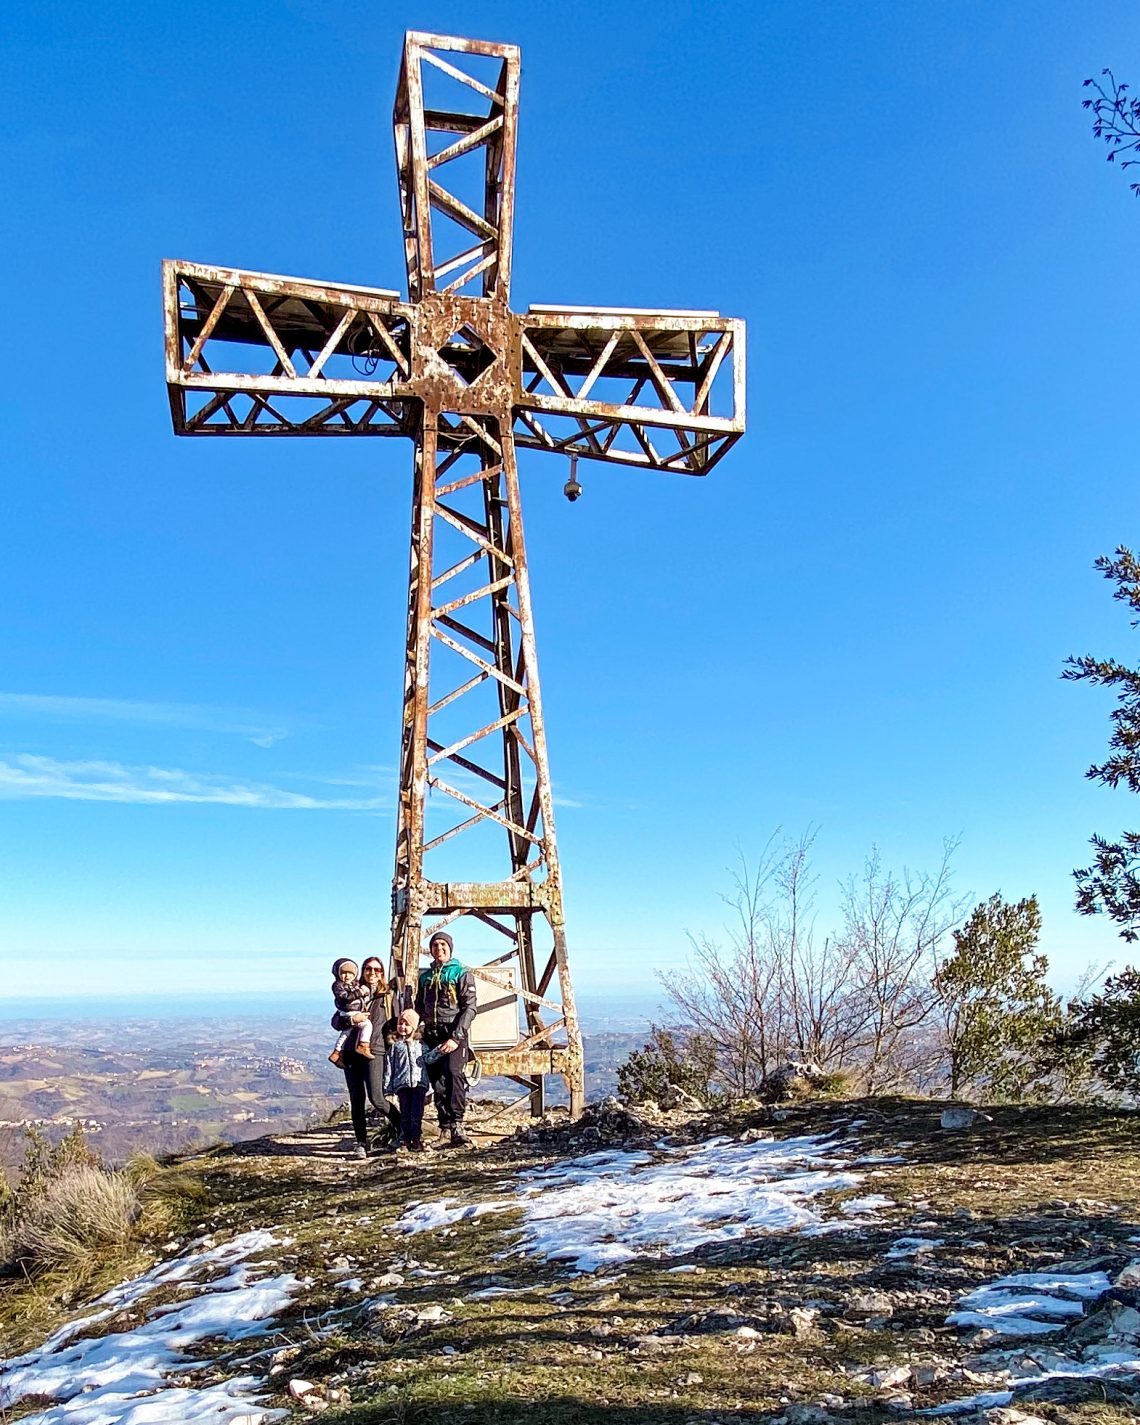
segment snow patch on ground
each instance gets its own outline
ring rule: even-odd
[[[1045,1271],[1014,1274],[978,1288],[962,1297],[958,1309],[948,1316],[947,1324],[963,1327],[980,1327],[1011,1335],[1035,1335],[1059,1330],[1066,1322],[1083,1315],[1082,1301],[1096,1299],[1109,1289],[1109,1279],[1104,1272],[1070,1274]]]
[[[743,1142],[719,1136],[661,1162],[644,1153],[613,1152],[596,1154],[523,1174],[524,1216],[521,1250],[549,1261],[566,1262],[576,1271],[587,1272],[645,1256],[680,1257],[704,1245],[738,1240],[757,1233],[818,1227],[823,1218],[810,1201],[826,1191],[855,1187],[862,1180],[833,1157],[834,1147],[818,1137]]]
[[[1140,1373],[1140,1359],[1132,1359],[1125,1353],[1116,1353],[1118,1359],[1085,1363],[1073,1361],[1038,1372],[1010,1378],[1009,1388],[1003,1390],[984,1392],[972,1397],[950,1401],[920,1413],[932,1416],[953,1415],[981,1409],[1008,1406],[1014,1401],[1018,1388],[1054,1379],[1107,1378],[1116,1375],[1128,1375]]]
[[[1085,1315],[1083,1303],[1096,1300],[1109,1290],[1111,1283],[1104,1272],[1072,1273],[1042,1271],[1009,1275],[972,1291],[960,1299],[959,1308],[947,1317],[948,1324],[985,1329],[1011,1335],[1039,1335],[1059,1331]],[[1007,1389],[984,1392],[972,1397],[952,1401],[922,1413],[929,1415],[950,1415],[1011,1404],[1019,1388],[1048,1379],[1093,1378],[1140,1373],[1140,1359],[1134,1359],[1136,1352],[1115,1350],[1102,1346],[1089,1346],[1081,1353],[1087,1360],[1070,1359],[1060,1351],[1033,1352],[1040,1357],[1041,1370],[1010,1377]]]
[[[866,1216],[871,1217],[878,1211],[895,1205],[892,1199],[881,1194],[871,1194],[862,1197],[848,1199],[840,1205],[840,1211],[847,1216]]]
[[[936,1249],[945,1245],[944,1239],[935,1239],[916,1236],[903,1236],[896,1239],[886,1254],[886,1260],[899,1260],[908,1259]]]
[[[289,1273],[261,1279],[244,1259],[282,1243],[271,1232],[250,1231],[219,1247],[206,1246],[162,1264],[108,1292],[95,1303],[97,1310],[59,1329],[39,1349],[0,1364],[0,1405],[7,1408],[28,1397],[43,1396],[62,1402],[43,1412],[24,1417],[25,1425],[170,1425],[207,1420],[223,1425],[252,1425],[278,1418],[284,1412],[258,1407],[254,1392],[260,1383],[255,1377],[241,1377],[199,1389],[167,1388],[166,1377],[195,1367],[186,1348],[207,1339],[239,1340],[266,1333],[301,1283]],[[162,1303],[135,1328],[94,1337],[82,1334],[142,1300],[160,1288],[194,1291],[189,1300]],[[219,1279],[203,1281],[202,1277],[226,1265],[231,1269]]]
[[[827,1221],[814,1200],[827,1191],[855,1188],[862,1180],[835,1156],[836,1144],[821,1137],[742,1141],[723,1136],[661,1156],[645,1150],[606,1150],[520,1173],[519,1198],[464,1207],[450,1199],[414,1205],[394,1224],[397,1231],[418,1232],[522,1204],[523,1218],[518,1253],[567,1264],[578,1273],[610,1268],[638,1257],[681,1257],[706,1244],[735,1241],[761,1232],[842,1230],[854,1231],[874,1220],[865,1213],[888,1200],[868,1197],[860,1205],[862,1216]]]
[[[458,1204],[455,1198],[445,1198],[432,1202],[422,1202],[411,1205],[392,1226],[393,1231],[413,1234],[451,1226],[460,1221],[474,1219],[489,1213],[503,1211],[518,1205],[512,1200],[501,1200],[472,1204]],[[423,1271],[419,1275],[439,1275],[443,1272],[428,1273]]]

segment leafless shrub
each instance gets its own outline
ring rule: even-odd
[[[738,1094],[768,1093],[771,1076],[788,1060],[809,1063],[873,1094],[924,1086],[936,1076],[937,1043],[926,1029],[936,999],[932,989],[938,943],[959,918],[963,906],[951,896],[949,868],[955,845],[947,843],[936,873],[888,872],[873,849],[861,873],[842,886],[842,929],[826,937],[816,935],[815,878],[810,866],[812,831],[795,842],[779,844],[773,835],[753,869],[743,857],[725,901],[734,912],[725,944],[705,936],[691,937],[692,959],[687,969],[659,976],[675,1008],[676,1022],[716,1045],[718,1078],[725,1089]]]
[[[938,945],[963,914],[964,902],[951,896],[950,863],[957,843],[945,842],[940,866],[934,874],[904,871],[898,876],[884,868],[877,848],[873,849],[859,878],[852,877],[844,886],[844,937],[854,973],[854,995],[861,1021],[857,1035],[855,1061],[863,1068],[867,1094],[891,1092],[910,1087],[925,1066],[923,1062],[929,1052],[929,1039],[921,1031],[938,1002],[933,986]]]

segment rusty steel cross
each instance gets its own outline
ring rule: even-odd
[[[520,57],[517,47],[422,33],[407,34],[393,114],[409,300],[391,291],[165,261],[166,375],[175,432],[187,435],[408,436],[416,445],[392,933],[392,972],[401,985],[417,971],[424,933],[462,917],[501,948],[476,967],[481,1001],[474,1042],[484,1071],[515,1079],[541,1112],[545,1074],[563,1074],[577,1115],[583,1102],[583,1054],[568,965],[552,795],[539,685],[516,461],[518,447],[666,472],[706,474],[744,430],[744,323],[709,312],[530,307],[524,316],[509,310]]]

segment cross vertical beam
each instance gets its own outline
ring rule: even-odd
[[[579,1108],[582,1050],[567,957],[560,873],[522,521],[518,474],[511,441],[503,442],[501,424],[488,416],[467,419],[468,440],[458,439],[462,423],[443,412],[426,417],[416,462],[393,905],[392,971],[399,980],[415,974],[421,945],[431,932],[467,915],[503,933],[511,947],[482,973],[491,985],[513,961],[521,994],[524,1042],[494,1063],[529,1088],[533,1106],[541,1112],[543,1074],[557,1068],[570,1082],[573,1105]],[[455,841],[488,831],[504,845],[503,875],[493,880],[446,882],[432,873],[433,854],[451,852]],[[444,816],[429,827],[429,799]]]
[[[520,59],[518,47],[410,31],[406,36],[393,114],[399,190],[410,301],[417,302],[430,292],[470,292],[471,283],[480,278],[481,296],[508,301],[510,287]],[[482,191],[460,196],[442,181],[446,166],[483,155]],[[425,103],[425,81],[442,75],[452,81],[448,108]],[[463,57],[496,62],[497,72],[489,85],[461,67]],[[441,219],[450,220],[449,232],[440,233]],[[465,236],[466,246],[454,240]]]

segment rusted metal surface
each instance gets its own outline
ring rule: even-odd
[[[744,323],[713,312],[534,306],[523,316],[509,310],[520,58],[515,46],[414,32],[406,35],[393,118],[409,300],[387,290],[173,261],[164,262],[167,382],[175,431],[187,435],[401,435],[415,441],[410,563],[391,964],[400,981],[413,979],[429,931],[461,920],[500,933],[509,946],[476,970],[492,981],[496,964],[516,963],[521,1011],[517,1049],[480,1053],[482,1068],[524,1084],[540,1112],[546,1074],[565,1078],[575,1115],[583,1104],[582,1045],[571,982],[516,460],[518,446],[620,465],[694,475],[706,474],[744,432]],[[454,880],[454,867],[479,860],[471,840],[494,833],[499,874]],[[445,807],[447,825],[429,828],[429,818]]]

